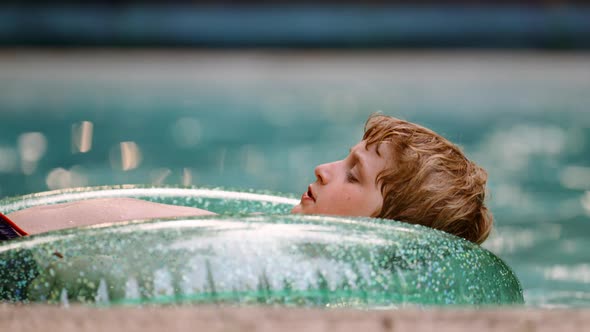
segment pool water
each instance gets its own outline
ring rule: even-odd
[[[2,50],[0,60],[0,196],[4,197],[69,187],[126,183],[212,186],[261,189],[298,195],[314,180],[313,169],[317,164],[342,158],[361,137],[363,124],[369,114],[379,110],[432,128],[462,146],[470,157],[489,170],[490,206],[495,216],[497,229],[483,246],[508,262],[522,282],[526,304],[535,307],[590,307],[590,260],[586,248],[590,242],[590,122],[590,54],[488,53],[449,52],[445,53],[330,53],[252,52],[222,53],[179,51],[110,51],[106,50],[45,52]]]

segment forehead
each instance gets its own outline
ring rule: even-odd
[[[375,156],[385,160],[389,159],[391,153],[387,146],[392,143],[387,141],[376,142],[367,146],[367,140],[362,140],[351,148],[351,151],[357,153],[367,155],[375,155]]]

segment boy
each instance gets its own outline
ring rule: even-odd
[[[362,141],[354,147],[346,159],[315,167],[316,180],[302,196],[301,203],[293,208],[292,213],[367,216],[390,219],[428,226],[459,236],[476,243],[481,244],[488,236],[494,220],[484,203],[487,174],[483,169],[467,159],[458,147],[434,132],[418,125],[380,114],[373,114],[365,124],[365,131]]]
[[[374,114],[366,121],[363,139],[350,150],[350,154],[343,160],[317,166],[315,170],[316,179],[302,196],[300,203],[292,209],[291,213],[378,217],[424,225],[454,234],[479,244],[487,238],[491,229],[493,218],[484,203],[487,175],[484,170],[466,158],[459,148],[433,131],[415,124],[380,114]],[[129,198],[107,198],[36,207],[12,213],[8,218],[0,214],[0,237],[10,238],[29,233],[34,234],[57,229],[125,220],[213,214],[209,211],[194,208],[160,204]],[[51,220],[51,223],[40,224],[35,220]]]

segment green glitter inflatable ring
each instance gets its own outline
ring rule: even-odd
[[[56,231],[0,243],[0,301],[55,303],[88,303],[102,305],[160,303],[211,303],[370,308],[393,308],[405,305],[494,305],[523,303],[522,287],[509,267],[492,253],[463,239],[424,227],[382,219],[291,215],[287,214],[297,200],[290,197],[263,192],[241,192],[216,189],[126,186],[70,189],[22,196],[0,200],[0,209],[6,213],[42,204],[51,204],[97,197],[135,197],[157,202],[198,207],[221,213],[216,216],[145,220]]]

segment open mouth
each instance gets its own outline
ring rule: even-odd
[[[308,186],[308,189],[307,193],[308,197],[309,197],[315,202],[316,200],[311,189],[311,186]]]

